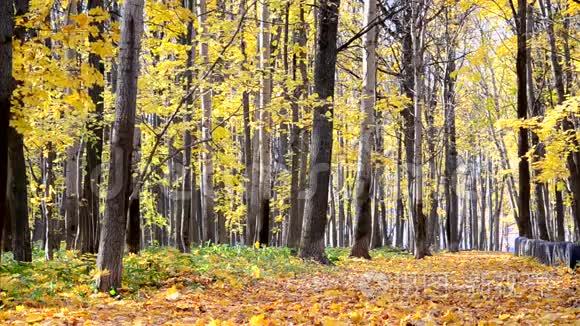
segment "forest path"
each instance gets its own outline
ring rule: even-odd
[[[310,273],[265,279],[258,274],[254,280],[243,284],[235,280],[214,282],[202,290],[182,287],[180,280],[174,280],[164,288],[138,300],[115,300],[111,298],[93,298],[86,308],[27,309],[19,312],[11,311],[4,324],[37,323],[44,325],[72,324],[103,325],[156,325],[160,324],[179,325],[233,325],[247,323],[255,325],[301,324],[344,325],[361,323],[398,324],[402,321],[412,324],[477,323],[481,321],[496,323],[562,324],[580,325],[580,276],[566,269],[544,266],[530,259],[503,253],[462,252],[457,254],[443,253],[418,261],[406,256],[377,257],[371,261],[352,259],[340,261],[337,266],[319,269]]]

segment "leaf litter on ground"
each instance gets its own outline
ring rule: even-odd
[[[2,292],[3,308],[0,312],[0,324],[170,325],[279,325],[290,324],[315,325],[400,324],[404,325],[481,324],[580,325],[580,276],[569,269],[544,266],[531,259],[504,253],[478,252],[442,253],[420,260],[402,252],[390,249],[373,250],[373,260],[350,259],[346,249],[330,249],[327,253],[334,266],[323,266],[299,260],[289,249],[215,246],[194,249],[191,254],[182,254],[174,250],[158,248],[125,257],[124,287],[120,289],[121,299],[93,292],[90,281],[92,271],[84,264],[93,262],[91,257],[79,257],[69,252],[60,252],[56,260],[46,266],[34,262],[25,267],[9,263],[1,270]],[[60,272],[46,271],[52,267]]]

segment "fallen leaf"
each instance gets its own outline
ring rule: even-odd
[[[166,300],[171,301],[175,301],[179,299],[181,295],[175,286],[173,286],[166,290],[165,296]]]

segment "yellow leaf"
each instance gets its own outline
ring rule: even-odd
[[[207,322],[207,326],[219,326],[221,325],[221,321],[220,320],[212,319],[208,324]]]
[[[323,326],[342,326],[347,325],[347,323],[336,319],[325,318],[322,323]]]
[[[363,320],[363,316],[360,312],[357,311],[349,313],[349,318],[354,324],[359,323]]]
[[[25,320],[26,320],[27,323],[33,323],[41,321],[44,319],[43,315],[42,315],[38,313],[31,313],[27,315]]]
[[[257,279],[259,279],[261,276],[261,272],[259,268],[260,267],[258,267],[254,265],[251,268],[252,272],[252,276]]]
[[[457,315],[452,311],[448,309],[444,315],[443,314],[442,321],[450,323],[453,322],[457,322],[459,319]]]
[[[258,241],[257,240],[254,244],[255,249],[259,249],[260,247],[260,242]]]
[[[26,308],[22,305],[17,305],[15,308],[16,312],[20,312],[24,310]]]
[[[500,320],[504,321],[510,318],[512,316],[509,314],[500,314],[499,317]]]
[[[249,325],[252,326],[262,326],[269,325],[269,323],[267,319],[265,318],[264,314],[259,314],[261,315],[255,315],[250,318]]]
[[[165,296],[166,299],[170,301],[175,301],[179,299],[181,295],[180,294],[178,290],[177,290],[175,286],[170,287],[172,288],[167,289]]]

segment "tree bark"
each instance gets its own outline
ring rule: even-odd
[[[141,239],[140,194],[140,189],[134,189],[135,187],[139,187],[133,175],[137,173],[138,169],[138,162],[140,161],[141,143],[141,133],[139,129],[134,129],[133,144],[133,151],[131,160],[131,164],[129,168],[129,176],[130,180],[127,194],[128,198],[128,213],[126,243],[128,251],[135,254],[139,253],[141,246]],[[134,198],[131,198],[131,194],[134,194]]]
[[[539,100],[536,100],[533,73],[531,49],[528,46],[526,54],[527,98],[530,116],[541,118],[543,114]],[[544,201],[543,186],[541,182],[533,181],[536,206],[537,228],[539,232],[539,238],[543,240],[549,240],[549,236],[546,223],[546,213],[544,205]],[[541,144],[537,135],[531,132],[531,142],[535,149],[533,159],[535,160],[544,156],[543,149],[543,144]],[[527,7],[527,21],[526,26],[527,38],[532,39],[533,37],[533,6],[529,5]]]
[[[101,177],[100,169],[102,160],[101,156],[103,147],[103,127],[101,122],[103,119],[104,99],[103,95],[104,87],[94,83],[88,91],[93,103],[95,107],[93,118],[88,120],[86,128],[88,135],[85,146],[86,152],[86,163],[85,167],[81,203],[80,201],[79,220],[79,230],[76,240],[76,247],[83,253],[96,253],[98,240],[97,233],[99,222],[100,211],[99,192]],[[101,57],[94,53],[89,53],[89,64],[101,74],[100,78],[104,79],[104,63]],[[103,23],[97,23],[96,27],[99,32],[97,35],[89,34],[89,42],[94,43],[101,41],[101,35],[104,29]],[[103,0],[89,0],[87,10],[89,10],[103,7]]]
[[[403,165],[402,160],[402,139],[403,135],[398,134],[397,141],[397,154],[396,189],[396,204],[395,213],[396,217],[395,226],[395,245],[398,249],[403,247],[404,223],[404,209],[402,189],[402,169]]]
[[[369,252],[372,230],[371,198],[372,172],[371,156],[372,146],[372,140],[375,116],[374,112],[375,108],[376,66],[376,41],[377,27],[375,26],[363,35],[363,42],[364,46],[362,55],[363,59],[363,87],[361,105],[360,110],[363,117],[360,126],[360,132],[358,156],[356,192],[355,203],[355,215],[356,221],[354,243],[350,256],[371,259]],[[374,21],[377,11],[377,5],[376,0],[364,0],[364,19],[363,26],[367,26]]]
[[[412,4],[412,17],[411,28],[413,56],[414,94],[413,100],[414,104],[414,155],[413,160],[414,166],[413,199],[412,197],[413,209],[413,217],[415,236],[415,258],[420,259],[429,254],[427,235],[427,219],[423,211],[423,174],[422,167],[423,163],[422,146],[423,136],[421,119],[424,105],[424,80],[423,51],[424,24],[422,11],[425,10],[423,1]]]
[[[0,1],[0,139],[7,140],[8,136],[11,106],[11,100],[14,84],[12,73],[12,61],[13,53],[12,40],[14,28],[14,5],[13,0]],[[8,174],[8,146],[0,146],[0,246],[2,248],[3,228],[7,220],[7,188],[8,184],[7,180]]]
[[[554,78],[554,85],[557,92],[558,104],[564,103],[565,98],[565,90],[563,78],[562,66],[560,62],[561,58],[558,54],[559,52],[556,44],[556,40],[553,23],[552,5],[550,0],[539,1],[542,10],[547,22],[547,34],[550,47],[550,57],[552,65],[552,70]],[[577,232],[580,232],[580,150],[578,150],[578,140],[572,140],[576,149],[569,154],[567,158],[567,163],[570,174],[569,181],[572,191],[573,198],[572,203],[573,218],[575,223]],[[570,120],[566,118],[562,121],[562,126],[565,131],[572,131],[576,129]],[[566,45],[567,50],[565,50],[566,56],[565,61],[569,63],[569,49]],[[571,75],[572,67],[566,72],[566,76]],[[565,32],[565,38],[569,37],[567,32]],[[571,78],[567,78],[569,85]],[[559,196],[563,196],[560,192]],[[569,86],[567,91],[570,91]],[[556,189],[557,192],[561,190]]]
[[[294,81],[299,79],[298,73],[303,83],[296,87],[294,94],[294,100],[291,105],[292,113],[292,125],[290,133],[291,164],[290,218],[287,245],[292,248],[299,248],[302,226],[303,210],[301,210],[300,185],[300,176],[304,171],[300,172],[301,162],[301,151],[305,149],[302,145],[300,134],[306,133],[297,125],[300,117],[300,108],[297,101],[303,98],[307,92],[308,79],[306,63],[306,54],[304,50],[293,54],[293,66],[292,77]],[[303,3],[299,2],[299,23],[294,31],[293,42],[301,48],[305,47],[307,42],[306,29],[307,25],[305,19]]]
[[[65,231],[66,247],[68,251],[74,248],[75,238],[77,233],[79,212],[79,208],[78,204],[79,200],[78,192],[79,166],[79,151],[80,145],[77,140],[76,142],[68,148],[66,154],[67,156],[65,166],[65,196],[64,200],[65,212]]]
[[[115,104],[115,118],[111,143],[109,171],[109,179],[105,213],[101,230],[99,249],[97,259],[97,270],[101,272],[97,280],[97,288],[102,291],[119,288],[121,284],[122,270],[122,259],[124,248],[128,200],[127,196],[130,180],[131,157],[133,150],[133,145],[137,92],[137,82],[139,70],[139,57],[143,24],[144,0],[126,0],[124,4],[119,55],[118,59],[119,71],[117,90],[117,98]]]
[[[556,222],[557,238],[556,236],[557,241],[565,241],[565,234],[564,211],[564,207],[563,200],[562,191],[558,189],[557,183],[554,187],[555,193]]]
[[[206,142],[204,146],[204,150],[202,154],[202,180],[203,220],[203,238],[204,242],[216,242],[216,229],[215,199],[213,175],[214,174],[213,159],[213,147],[211,142]],[[210,139],[212,135],[212,90],[209,88],[201,88],[202,98],[201,103],[203,115],[202,120],[202,139]],[[207,5],[206,0],[199,0],[198,10],[199,24],[202,31],[202,37],[209,37],[206,20],[207,16]],[[206,40],[200,43],[200,54],[203,64],[209,68],[209,46]]]
[[[192,240],[193,234],[192,234],[194,222],[194,192],[192,186],[192,181],[194,174],[192,171],[194,167],[192,164],[192,143],[193,139],[191,130],[185,130],[183,133],[183,142],[184,146],[183,157],[183,164],[184,168],[182,190],[185,197],[183,201],[183,216],[181,222],[181,228],[182,232],[178,243],[181,243],[179,248],[181,252],[190,252],[190,248]],[[188,69],[192,69],[195,58],[196,48],[194,43],[195,33],[194,21],[192,20],[187,23],[187,37],[184,43],[192,47],[188,50],[187,65]],[[193,101],[189,98],[187,104],[187,111],[183,118],[184,124],[189,125],[192,117],[191,108]],[[186,88],[189,92],[193,83],[193,74],[191,70],[186,71]],[[184,0],[184,5],[193,15],[194,11],[194,0]]]
[[[65,174],[65,191],[63,200],[64,202],[65,220],[65,233],[66,249],[69,250],[73,249],[78,226],[79,212],[79,163],[80,159],[79,150],[81,145],[78,139],[75,139],[70,147],[66,151]],[[67,48],[65,52],[65,62],[68,72],[71,77],[77,77],[79,68],[77,66],[77,52],[71,48]],[[78,5],[76,0],[71,0],[66,11],[65,24],[72,27],[74,23],[71,17],[78,14]],[[72,90],[68,89],[65,92],[70,94]]]
[[[444,187],[446,207],[446,228],[448,247],[449,251],[456,253],[459,249],[458,224],[458,210],[457,185],[457,156],[456,139],[455,116],[455,79],[451,74],[456,70],[455,59],[455,46],[450,42],[451,38],[448,26],[446,24],[447,58],[447,63],[444,70],[443,93],[444,108],[445,148],[445,180]],[[448,13],[446,9],[446,20]]]
[[[261,4],[260,35],[260,63],[261,77],[260,106],[259,110],[260,114],[259,140],[260,148],[260,160],[259,197],[260,199],[258,221],[259,242],[264,245],[268,245],[270,222],[271,172],[271,137],[270,132],[271,126],[270,109],[269,107],[272,95],[272,83],[270,67],[271,51],[270,15],[267,1]]]
[[[333,114],[334,79],[336,66],[338,17],[339,0],[321,0],[319,4],[317,27],[316,53],[314,68],[314,91],[322,102],[313,111],[313,122],[311,146],[311,156],[308,193],[306,199],[300,249],[300,257],[315,260],[322,263],[328,263],[324,250],[324,234],[326,223],[326,216],[328,208],[328,195],[333,133],[333,123],[331,118]]]
[[[44,196],[43,202],[45,223],[46,228],[45,233],[45,260],[53,260],[53,251],[59,249],[58,232],[57,228],[58,226],[57,221],[54,216],[54,209],[56,205],[56,202],[54,194],[54,174],[53,167],[56,156],[51,142],[49,142],[46,149],[47,155],[43,158]]]
[[[388,245],[388,233],[386,215],[385,195],[384,172],[384,167],[383,162],[375,162],[376,167],[374,178],[375,187],[374,190],[374,213],[372,237],[371,242],[371,248],[378,248],[384,245],[382,244]],[[381,158],[385,156],[384,149],[384,124],[383,113],[377,110],[375,120],[374,145],[375,151]]]
[[[26,170],[24,152],[23,136],[17,132],[14,128],[10,127],[8,131],[8,185],[9,190],[7,195],[9,212],[6,216],[10,218],[11,222],[12,238],[12,248],[14,260],[22,262],[32,262],[32,247],[30,233],[28,214],[28,205],[27,182]]]
[[[478,195],[478,188],[477,184],[479,176],[478,177],[479,171],[477,158],[475,155],[470,158],[471,163],[470,186],[470,206],[471,228],[471,249],[479,249],[479,219],[478,204],[479,200]]]
[[[530,219],[530,172],[528,159],[526,155],[529,149],[528,138],[528,132],[526,128],[520,127],[518,134],[518,149],[519,163],[518,167],[519,173],[519,196],[518,207],[519,217],[516,221],[518,226],[519,235],[531,238],[533,237]],[[526,64],[527,58],[526,15],[527,7],[526,0],[518,0],[517,17],[515,17],[517,30],[517,53],[516,64],[517,86],[517,118],[526,120],[528,107],[527,98],[527,85]]]
[[[403,13],[402,31],[403,33],[401,59],[401,74],[402,78],[401,85],[402,91],[412,103],[405,106],[401,112],[403,119],[403,130],[404,138],[403,143],[405,151],[405,162],[407,178],[407,194],[408,192],[407,209],[408,213],[407,226],[411,225],[411,220],[414,219],[414,191],[413,186],[415,181],[414,170],[414,147],[415,127],[413,115],[413,106],[412,102],[414,98],[414,62],[413,39],[411,26],[412,14],[410,6],[407,6]],[[411,234],[407,233],[408,237]]]
[[[0,7],[0,21],[8,25],[0,25],[0,123],[3,124],[0,129],[0,139],[5,139],[7,144],[0,149],[0,180],[4,177],[3,173],[7,172],[6,179],[7,187],[0,181],[0,216],[0,248],[2,243],[2,227],[5,222],[2,218],[7,217],[10,221],[12,248],[14,260],[22,262],[30,262],[32,258],[32,248],[28,214],[28,201],[26,167],[24,152],[24,143],[23,136],[17,132],[15,128],[9,125],[10,116],[10,95],[6,91],[11,93],[12,89],[4,88],[12,85],[13,80],[11,71],[12,47],[8,49],[4,37],[11,33],[3,28],[14,27],[13,32],[16,41],[25,42],[27,31],[24,27],[12,26],[12,9],[10,5],[10,12],[2,11],[7,8]],[[18,0],[14,2],[15,16],[21,16],[27,13],[29,9],[29,0]],[[7,162],[3,162],[2,152],[7,149]],[[8,5],[13,1],[7,1]],[[7,49],[10,53],[8,57]],[[8,192],[3,194],[3,190]],[[4,206],[4,202],[9,204]]]

